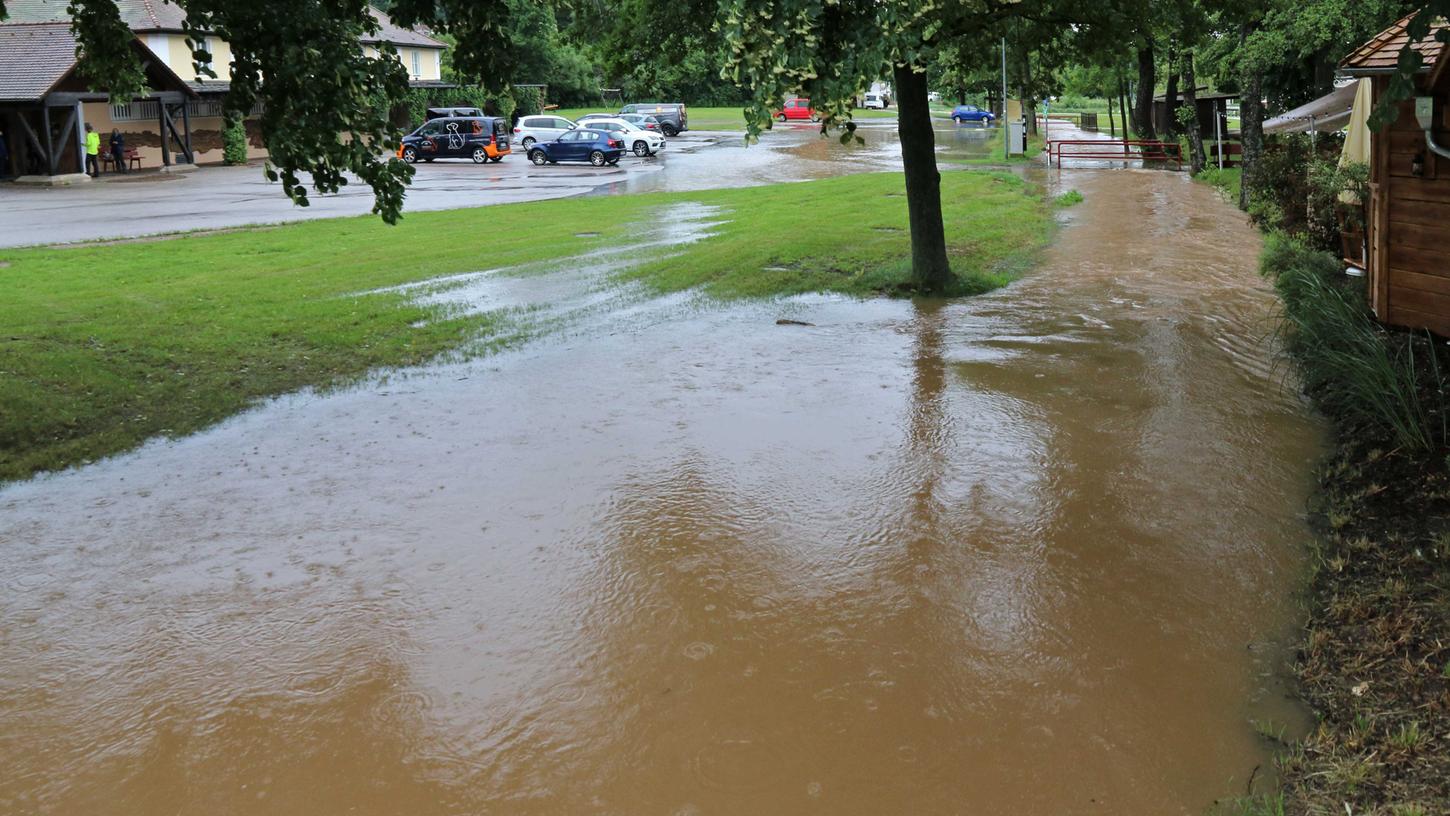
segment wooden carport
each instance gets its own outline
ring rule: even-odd
[[[11,156],[11,174],[52,177],[85,173],[84,102],[109,102],[108,94],[93,90],[76,72],[76,42],[68,23],[0,24],[0,129],[6,134]],[[163,142],[163,163],[170,165],[173,146],[180,161],[193,163],[187,102],[197,93],[138,39],[131,42],[141,61],[150,90],[136,101],[156,101]]]

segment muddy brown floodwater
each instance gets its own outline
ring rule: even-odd
[[[1004,291],[949,304],[810,296],[772,303],[714,304],[691,297],[586,299],[553,335],[483,360],[398,373],[341,393],[278,399],[206,433],[0,490],[0,812],[8,814],[1198,814],[1217,797],[1239,794],[1269,751],[1250,723],[1299,720],[1277,678],[1305,541],[1304,505],[1321,429],[1296,397],[1270,343],[1273,297],[1253,271],[1257,235],[1212,191],[1172,172],[1053,171],[1051,182],[1086,194],[1039,269]]]

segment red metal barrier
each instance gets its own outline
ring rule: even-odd
[[[1182,167],[1181,145],[1176,142],[1113,139],[1109,140],[1057,140],[1047,143],[1047,148],[1050,165],[1056,155],[1057,166],[1061,167],[1063,158],[1078,159],[1093,159],[1127,161],[1174,161],[1178,168]],[[1064,152],[1064,146],[1086,146],[1089,150]]]

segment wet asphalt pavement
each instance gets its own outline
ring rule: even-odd
[[[809,124],[779,126],[763,135],[759,143],[746,148],[742,132],[692,131],[670,139],[666,149],[654,157],[625,156],[617,167],[595,168],[585,164],[533,167],[519,151],[497,164],[477,165],[465,159],[419,164],[404,207],[411,211],[455,209],[602,193],[705,189],[800,180],[900,167],[894,120],[872,120],[860,125],[866,144],[844,147]],[[368,214],[374,201],[370,189],[357,182],[335,195],[314,195],[308,208],[293,206],[277,184],[265,181],[260,165],[243,167],[207,167],[181,174],[146,173],[64,188],[36,188],[0,183],[0,247],[130,238],[182,231],[231,228],[249,225]],[[938,138],[950,148],[955,141],[980,144],[991,133],[977,128],[956,128],[943,121]]]

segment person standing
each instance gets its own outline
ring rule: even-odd
[[[126,163],[124,138],[117,128],[114,127],[109,139],[109,146],[111,155],[116,167],[116,171],[120,173],[127,173],[127,168]]]
[[[86,173],[94,178],[99,177],[99,160],[100,134],[96,132],[90,123],[86,123],[85,127],[86,137]]]

